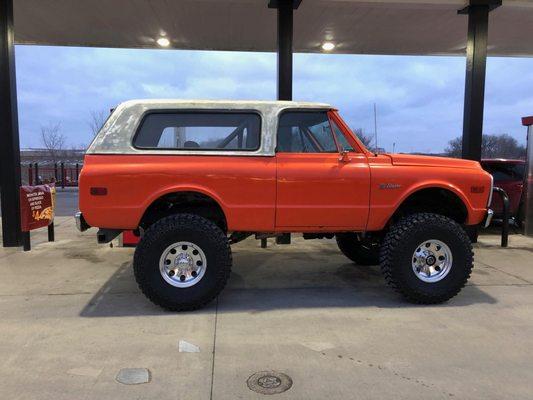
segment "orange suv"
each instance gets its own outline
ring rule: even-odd
[[[141,290],[154,303],[171,310],[189,310],[199,308],[214,299],[226,284],[232,266],[231,245],[252,235],[257,238],[276,237],[279,243],[289,243],[291,233],[302,233],[305,239],[336,238],[340,251],[357,264],[379,264],[388,283],[410,301],[424,304],[444,302],[457,294],[469,278],[473,264],[472,246],[466,231],[489,220],[493,178],[474,161],[395,154],[375,154],[366,149],[343,121],[336,110],[327,104],[294,102],[142,100],[124,102],[113,112],[88,149],[80,178],[80,212],[75,215],[79,229],[98,227],[98,242],[107,243],[124,230],[133,230],[141,237],[134,256],[134,273]]]

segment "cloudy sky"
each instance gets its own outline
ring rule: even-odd
[[[123,101],[135,98],[276,99],[276,54],[270,53],[204,52],[200,51],[106,49],[28,46],[16,46],[16,56],[21,147],[40,147],[40,127],[60,123],[70,145],[78,147],[89,143],[92,137],[89,121],[91,112],[105,112]],[[354,56],[325,54],[296,54],[294,62],[294,100],[326,102],[336,106],[351,127],[361,128],[370,135],[374,132],[373,103],[378,105],[378,144],[390,152],[395,142],[397,151],[441,152],[446,146],[447,142],[462,133],[462,107],[464,92],[465,58],[458,57]],[[526,131],[520,124],[520,117],[533,114],[533,59],[503,58],[489,58],[487,69],[485,121],[484,132],[490,134],[508,133],[524,144]]]

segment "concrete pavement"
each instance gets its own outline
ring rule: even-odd
[[[476,248],[476,264],[470,284],[452,302],[436,306],[415,306],[405,303],[385,285],[377,267],[357,267],[339,253],[334,241],[307,241],[297,238],[291,246],[274,245],[262,250],[253,239],[234,245],[234,270],[228,286],[216,302],[201,311],[177,314],[166,312],[149,303],[137,289],[131,271],[132,250],[95,244],[95,230],[79,234],[70,218],[56,218],[56,243],[46,243],[46,230],[34,232],[33,251],[26,253],[13,249],[0,249],[0,351],[2,355],[0,399],[258,399],[266,396],[250,391],[245,382],[254,372],[274,370],[290,375],[294,384],[289,391],[273,396],[280,399],[530,399],[533,387],[533,240],[514,234],[507,249],[498,248],[498,236],[482,236]],[[114,380],[120,368],[149,368],[151,383],[127,386]],[[180,339],[200,347],[199,353],[178,352]]]

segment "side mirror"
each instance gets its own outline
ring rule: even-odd
[[[349,154],[348,150],[342,149],[339,154],[339,161],[345,163],[350,161]]]

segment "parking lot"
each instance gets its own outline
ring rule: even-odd
[[[339,252],[334,240],[293,240],[291,247],[272,243],[264,250],[252,238],[233,246],[234,268],[228,285],[218,300],[199,312],[169,313],[151,304],[137,289],[131,267],[133,249],[96,245],[95,231],[77,232],[71,217],[56,217],[56,243],[46,243],[46,230],[34,232],[32,252],[0,248],[0,332],[1,376],[0,399],[249,399],[265,397],[248,389],[247,378],[259,371],[278,371],[291,377],[293,384],[289,390],[273,397],[301,399],[530,399],[533,392],[533,241],[520,235],[511,235],[509,249],[500,249],[498,235],[483,235],[476,247],[475,269],[468,286],[453,301],[437,306],[414,306],[403,301],[386,286],[377,267],[356,267]],[[124,386],[115,379],[122,368],[148,368],[150,383]]]

